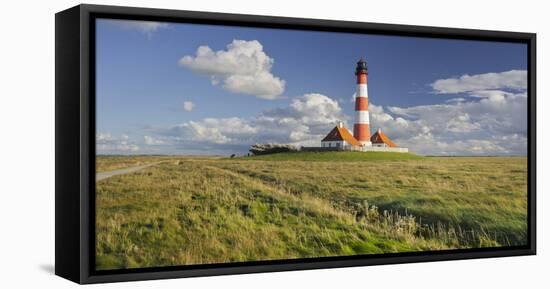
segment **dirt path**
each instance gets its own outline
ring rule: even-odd
[[[151,163],[143,165],[132,167],[103,172],[97,173],[96,174],[96,182],[110,177],[123,174],[131,173],[153,166],[158,164],[161,162],[153,162],[155,163]]]

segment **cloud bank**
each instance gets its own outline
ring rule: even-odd
[[[346,119],[338,102],[322,94],[312,93],[295,98],[288,107],[266,110],[251,118],[232,117],[228,118],[207,118],[197,121],[190,121],[159,131],[164,138],[170,139],[172,143],[184,146],[198,144],[230,145],[246,149],[253,143],[289,143],[297,145],[317,145],[322,137],[327,133],[327,129],[334,125],[337,121]]]
[[[184,56],[179,61],[179,65],[197,73],[210,76],[213,85],[221,84],[223,88],[231,92],[241,94],[252,95],[262,99],[275,99],[281,95],[285,89],[285,81],[273,75],[271,71],[274,61],[264,52],[261,43],[256,40],[249,41],[241,40],[234,40],[228,45],[226,50],[213,51],[209,46],[199,46],[195,56]]]
[[[393,136],[398,144],[409,147],[414,151],[422,154],[437,155],[526,155],[527,148],[527,72],[523,70],[512,70],[507,72],[472,75],[466,75],[456,78],[439,79],[431,84],[435,93],[445,95],[461,95],[447,100],[442,104],[425,105],[409,107],[390,106],[385,108],[374,105],[370,106],[371,123],[374,128],[380,127],[384,129],[388,135]]]
[[[124,135],[124,134],[119,137],[114,137],[109,133],[98,133],[96,136],[96,149],[99,154],[132,154],[137,152],[141,149],[136,143],[130,140],[128,135]]]
[[[233,117],[217,118],[206,118],[188,121],[170,126],[150,128],[143,132],[145,136],[137,137],[135,141],[130,141],[128,137],[115,139],[108,133],[101,133],[97,135],[98,153],[102,154],[159,153],[216,154],[245,153],[253,143],[284,143],[298,145],[317,146],[328,131],[339,121],[349,120],[337,101],[325,95],[317,93],[311,93],[294,98],[288,106],[265,110],[250,118]]]
[[[488,75],[502,77],[508,73],[489,73],[452,79],[436,80],[432,85],[438,94],[451,98],[436,104],[412,106],[410,107],[369,105],[371,131],[381,128],[397,144],[419,154],[430,155],[525,155],[527,151],[527,90],[526,80],[514,79],[512,83],[497,81],[473,84],[469,79],[486,79]],[[206,118],[153,129],[146,132],[144,142],[131,142],[126,136],[116,139],[107,134],[98,134],[98,150],[141,153],[160,152],[196,154],[218,154],[245,153],[253,143],[279,143],[309,146],[319,146],[321,140],[339,120],[349,124],[354,120],[345,114],[339,102],[333,98],[319,93],[310,93],[295,98],[286,106],[262,111],[253,117],[245,118],[240,117]],[[453,83],[450,87],[444,88],[440,83]],[[449,91],[461,91],[453,94]]]
[[[431,84],[432,87],[436,93],[444,94],[459,93],[484,90],[493,89],[513,89],[522,90],[527,87],[527,70],[511,70],[506,72],[494,73],[489,73],[473,75],[465,74],[458,78],[440,79]]]

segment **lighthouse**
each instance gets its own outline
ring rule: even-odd
[[[355,73],[357,81],[357,85],[355,101],[355,121],[353,129],[353,136],[348,129],[344,127],[344,123],[340,121],[321,141],[321,147],[302,147],[301,150],[316,151],[336,150],[343,151],[348,150],[366,152],[372,151],[381,152],[395,152],[404,153],[408,152],[408,148],[399,147],[392,141],[389,138],[380,128],[371,136],[370,129],[370,122],[368,108],[367,77],[368,79],[367,63],[362,57],[357,63]]]
[[[355,73],[357,81],[357,87],[355,101],[355,121],[353,129],[353,135],[355,139],[359,142],[362,147],[371,146],[371,142],[370,125],[368,107],[368,100],[367,81],[368,77],[367,64],[365,60],[362,57],[357,63]]]

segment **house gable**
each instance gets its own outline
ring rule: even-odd
[[[379,145],[384,144],[389,147],[397,147],[397,145],[390,140],[381,130],[382,129],[378,129],[376,133],[371,137],[371,143],[374,145]]]
[[[347,129],[343,127],[336,126],[336,127],[329,132],[326,137],[322,139],[322,142],[344,141],[353,146],[360,146],[359,142],[355,139]]]

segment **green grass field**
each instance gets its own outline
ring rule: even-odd
[[[116,176],[97,182],[96,207],[96,242],[97,269],[110,269],[316,257],[519,245],[527,242],[527,159],[523,157],[421,157],[410,154],[325,152],[321,153],[289,153],[240,158],[162,157],[97,157],[97,167],[99,172],[161,160],[159,164],[134,173]]]

